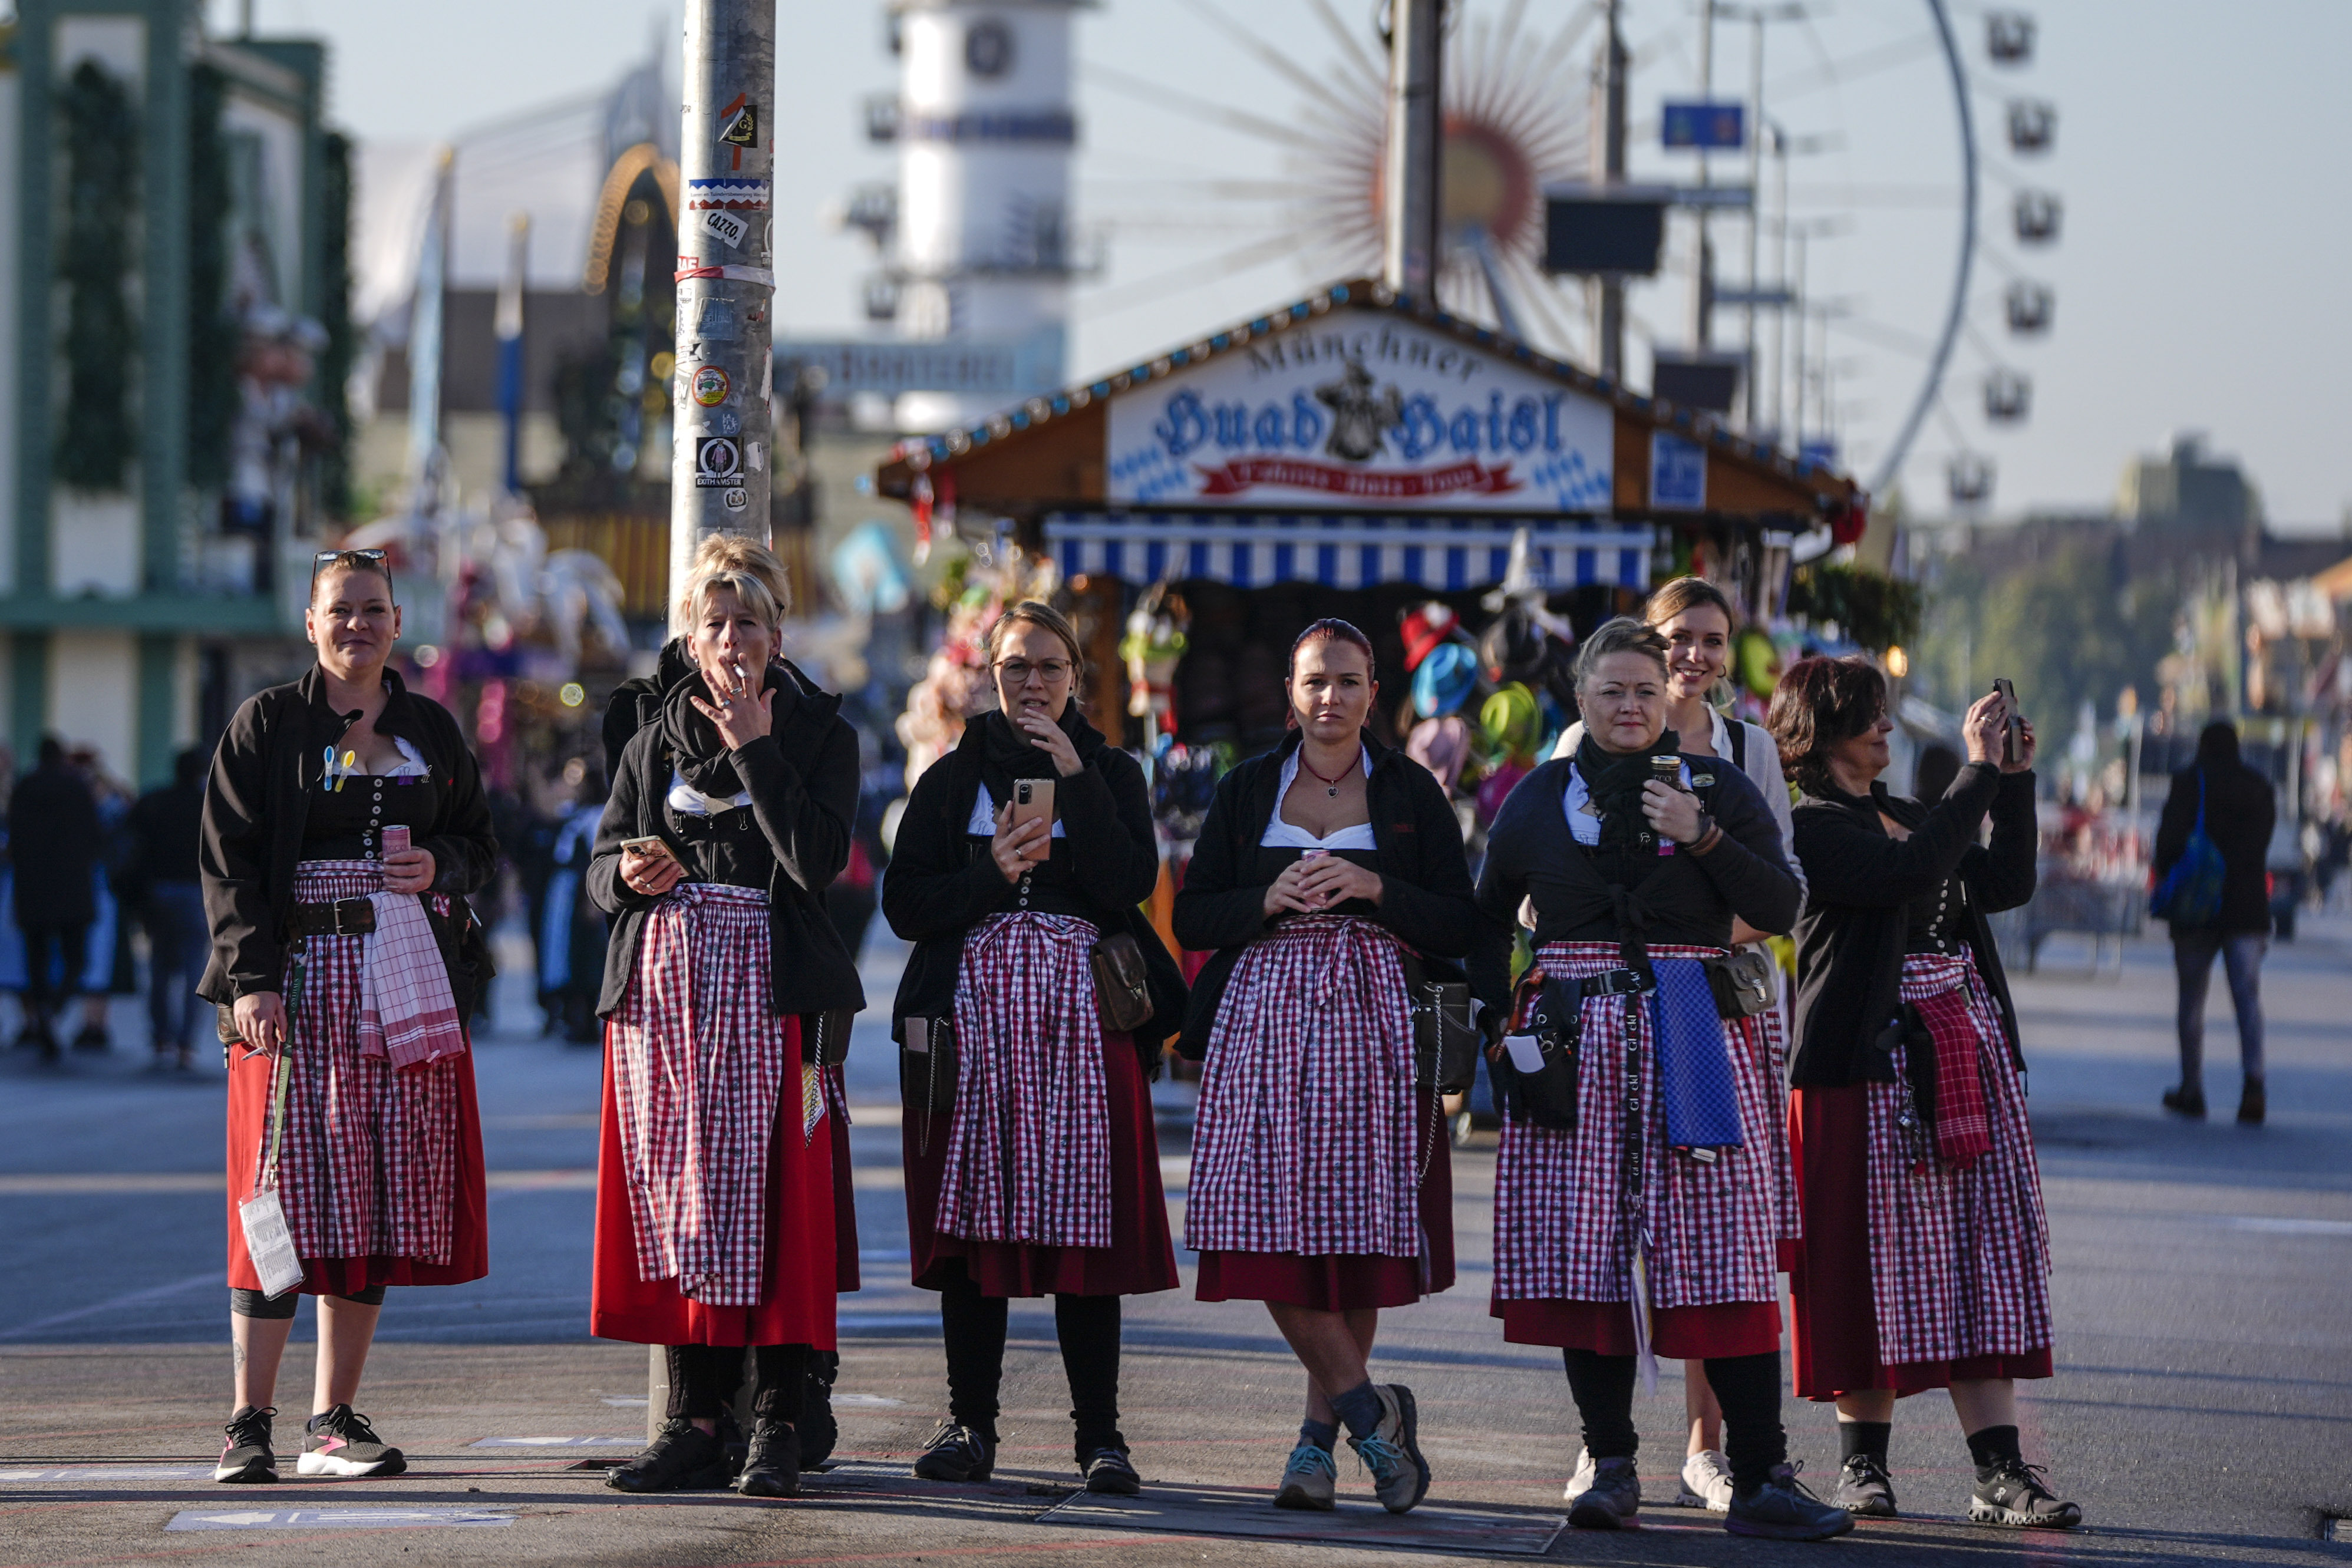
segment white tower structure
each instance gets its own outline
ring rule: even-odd
[[[893,0],[893,36],[903,70],[895,128],[900,160],[897,224],[899,334],[905,338],[1022,345],[1024,393],[1049,390],[1063,381],[1069,284],[1077,261],[1071,224],[1071,166],[1076,141],[1071,47],[1072,14],[1095,0]],[[925,432],[982,416],[1004,405],[1003,394],[916,392],[900,396],[895,411],[901,429]]]

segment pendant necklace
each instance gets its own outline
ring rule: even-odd
[[[1328,779],[1322,775],[1307,761],[1302,746],[1298,758],[1300,765],[1315,778],[1327,785],[1327,794],[1333,799],[1338,798],[1339,782],[1345,779],[1348,769],[1344,765],[1339,775]]]

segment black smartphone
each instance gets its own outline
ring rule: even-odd
[[[2007,712],[2003,763],[2016,763],[2022,757],[2022,718],[2012,683],[2006,677],[1998,677],[1992,682],[1993,691],[2004,700]]]

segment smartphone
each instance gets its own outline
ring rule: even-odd
[[[1051,851],[1050,832],[1055,806],[1055,782],[1051,779],[1022,779],[1015,782],[1011,821],[1014,826],[1030,820],[1041,820],[1047,824],[1047,832],[1024,852],[1024,859],[1033,862],[1041,862],[1049,858]]]
[[[649,857],[675,859],[675,853],[666,841],[658,834],[624,839],[620,847],[625,852],[633,850]]]
[[[412,831],[407,825],[387,825],[381,830],[381,852],[383,858],[388,859],[396,854],[404,853],[412,848]]]
[[[2012,684],[2007,677],[1995,678],[1992,684],[1994,692],[2003,699],[2007,709],[2007,724],[2004,740],[2004,753],[2002,760],[2006,763],[2016,763],[2022,756],[2022,718]]]

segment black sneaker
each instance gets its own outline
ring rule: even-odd
[[[911,1470],[916,1478],[950,1482],[979,1482],[988,1480],[992,1473],[993,1448],[976,1429],[944,1421],[915,1460]]]
[[[1845,1458],[1832,1500],[1850,1514],[1862,1517],[1892,1518],[1899,1516],[1888,1473],[1876,1458],[1867,1454],[1857,1454]]]
[[[839,1359],[837,1352],[813,1352],[806,1357],[804,1389],[800,1420],[796,1425],[803,1469],[814,1469],[824,1464],[838,1441],[838,1426],[831,1403],[831,1394],[838,1374]]]
[[[1979,1469],[1969,1509],[1972,1522],[2015,1528],[2068,1529],[2081,1524],[2081,1511],[2076,1504],[2058,1499],[2043,1485],[2043,1469],[2011,1458],[1989,1469]]]
[[[1107,1448],[1097,1450],[1083,1467],[1087,1490],[1091,1493],[1130,1496],[1140,1494],[1141,1482],[1127,1454],[1121,1449]]]
[[[2203,1090],[2180,1087],[2164,1091],[2161,1099],[2163,1108],[2189,1119],[2204,1120],[2209,1113]]]
[[[1848,1532],[1853,1528],[1853,1517],[1843,1508],[1820,1500],[1796,1479],[1794,1467],[1785,1463],[1773,1467],[1767,1479],[1750,1491],[1735,1490],[1726,1522],[1727,1531],[1741,1536],[1791,1541],[1822,1541]]]
[[[298,1461],[298,1473],[304,1476],[394,1477],[406,1470],[402,1451],[383,1443],[364,1416],[356,1413],[347,1405],[339,1405],[310,1419],[304,1450]]]
[[[80,1029],[73,1038],[73,1049],[79,1052],[105,1052],[110,1051],[110,1034],[105,1027],[90,1023]]]
[[[225,1427],[226,1442],[212,1478],[217,1482],[241,1484],[274,1482],[278,1479],[271,1442],[272,1422],[276,1408],[246,1406],[238,1408]]]
[[[718,1436],[702,1432],[685,1417],[668,1419],[648,1449],[607,1473],[605,1484],[612,1489],[632,1493],[718,1490],[728,1486],[732,1475],[724,1441]]]
[[[761,1419],[755,1423],[740,1472],[735,1479],[735,1490],[743,1496],[778,1498],[799,1496],[802,1463],[795,1427],[779,1421]]]
[[[1588,1488],[1570,1500],[1569,1523],[1577,1529],[1616,1530],[1636,1527],[1641,1493],[1635,1464],[1631,1457],[1616,1457],[1593,1459],[1593,1476]]]
[[[2236,1117],[2237,1122],[2242,1124],[2261,1125],[2266,1119],[2266,1089],[2263,1081],[2252,1080],[2244,1084]]]

